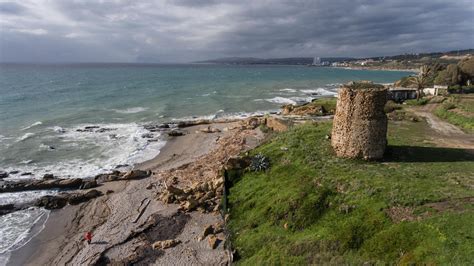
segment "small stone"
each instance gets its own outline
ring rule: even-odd
[[[208,225],[204,230],[200,237],[197,239],[200,241],[204,240],[208,235],[213,234],[214,234],[214,229],[213,225]]]
[[[187,200],[183,203],[181,204],[181,208],[186,211],[191,211],[195,209],[198,205],[198,203],[197,201],[192,199],[189,199]]]
[[[152,244],[152,248],[156,250],[157,249],[165,249],[169,248],[174,247],[181,243],[181,241],[179,240],[173,239],[169,239],[171,240],[156,241],[156,242]]]
[[[152,189],[154,185],[155,184],[151,183],[147,185],[146,188],[148,190]]]
[[[114,191],[112,190],[107,190],[106,192],[106,196],[107,195],[114,193]]]
[[[217,248],[217,247],[222,240],[221,240],[214,235],[211,235],[208,239],[209,246],[213,249]]]

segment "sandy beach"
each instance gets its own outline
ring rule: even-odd
[[[42,231],[24,246],[11,254],[8,265],[84,265],[110,263],[164,264],[183,265],[208,264],[217,265],[228,264],[231,256],[224,247],[225,236],[222,231],[215,234],[218,247],[212,248],[208,239],[201,239],[204,229],[210,225],[224,224],[224,220],[218,210],[209,212],[199,208],[192,211],[185,211],[180,205],[171,203],[165,204],[160,199],[163,190],[171,186],[186,188],[198,183],[221,179],[220,171],[227,159],[256,146],[264,136],[258,128],[245,127],[245,121],[187,127],[183,129],[185,136],[171,137],[158,156],[152,160],[137,165],[136,169],[151,170],[153,175],[145,179],[107,182],[96,188],[105,195],[78,205],[69,205],[62,209],[52,211]],[[155,249],[151,247],[157,241],[175,239],[179,244],[169,249]],[[92,231],[93,239],[90,245],[83,241],[83,234],[88,231]],[[208,128],[212,128],[216,132],[204,133]]]

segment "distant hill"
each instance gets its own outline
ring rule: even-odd
[[[244,65],[253,64],[260,64],[283,65],[307,65],[312,63],[314,58],[312,57],[301,57],[279,58],[259,58],[247,57],[230,57],[226,58],[221,58],[202,61],[194,62],[195,63],[203,63],[226,64],[240,64]],[[356,60],[355,58],[339,57],[329,57],[327,58],[321,58],[321,61],[335,62],[340,61],[349,61]]]
[[[337,62],[349,62],[359,60],[365,60],[370,59],[379,61],[382,60],[395,60],[399,61],[437,59],[442,59],[459,57],[468,54],[474,54],[474,49],[465,49],[467,50],[462,50],[443,52],[421,53],[405,54],[389,56],[383,56],[359,58],[347,57],[322,57],[320,61]],[[259,64],[276,65],[310,65],[313,61],[313,57],[300,57],[278,58],[265,58],[243,57],[229,57],[225,58],[221,58],[202,61],[194,62],[195,63],[222,64],[251,65]]]

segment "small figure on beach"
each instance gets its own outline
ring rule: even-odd
[[[92,237],[92,233],[90,232],[86,232],[84,236],[84,239],[88,242],[86,243],[91,244]]]

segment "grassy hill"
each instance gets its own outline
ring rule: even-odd
[[[389,122],[389,146],[386,159],[382,162],[369,162],[336,158],[333,154],[327,136],[331,130],[331,122],[302,125],[277,135],[251,153],[265,155],[270,159],[271,167],[267,172],[248,172],[234,181],[229,197],[230,226],[232,233],[232,243],[237,252],[237,264],[251,265],[272,264],[361,264],[366,262],[375,263],[406,264],[411,263],[469,265],[474,264],[474,154],[458,149],[433,147],[424,137],[429,130],[426,122]]]

